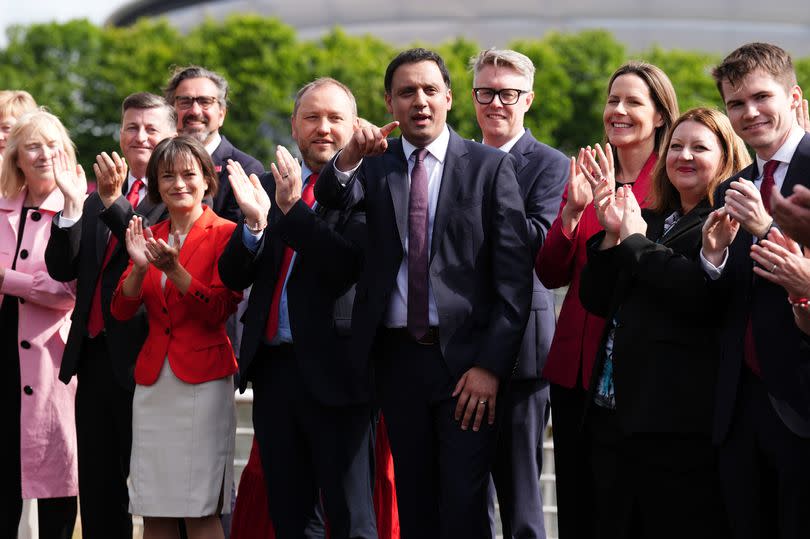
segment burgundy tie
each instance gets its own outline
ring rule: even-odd
[[[117,238],[111,234],[108,241],[102,265],[102,269],[99,273],[88,319],[88,334],[92,337],[96,336],[104,329],[104,323],[101,305],[101,276],[111,257],[117,243]],[[133,183],[126,197],[134,210],[138,205],[140,196],[139,191],[144,184],[143,180],[137,179]]]
[[[757,376],[761,377],[761,367],[757,356],[751,318],[749,317],[744,338],[744,360],[749,369]],[[769,160],[764,164],[763,171],[763,178],[760,187],[760,191],[763,204],[766,210],[770,213],[770,201],[772,189],[775,185],[774,173],[781,162],[774,160]]]
[[[428,178],[424,163],[428,150],[423,148],[414,151],[415,161],[411,176],[408,216],[408,274],[407,327],[412,336],[418,340],[422,339],[428,331],[429,327],[428,294],[428,278],[427,274],[428,266]]]

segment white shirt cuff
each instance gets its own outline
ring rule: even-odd
[[[58,228],[64,229],[69,228],[76,224],[81,217],[80,215],[77,219],[65,218],[60,211],[56,220],[56,224]]]
[[[705,258],[702,248],[700,252],[700,260],[701,266],[710,278],[712,280],[716,280],[720,278],[727,262],[729,252],[727,247],[723,253],[723,259],[719,266],[715,266]]]

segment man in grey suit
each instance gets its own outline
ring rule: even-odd
[[[549,416],[549,385],[541,376],[555,327],[553,294],[543,286],[532,270],[533,285],[530,315],[520,350],[518,364],[501,401],[505,419],[500,429],[496,456],[492,473],[494,488],[491,492],[490,519],[494,529],[494,495],[497,490],[504,537],[546,538],[539,477],[542,470],[542,438]],[[524,116],[533,103],[534,65],[528,57],[515,51],[488,49],[471,59],[474,78],[472,95],[478,123],[483,135],[483,143],[509,153],[514,157],[517,179],[525,207],[530,249],[533,258],[539,250],[557,211],[569,172],[569,161],[561,152],[537,141],[524,126]]]
[[[352,322],[352,355],[368,359],[374,356],[373,368],[394,458],[401,529],[404,538],[490,538],[486,504],[488,479],[496,441],[496,421],[501,385],[512,373],[529,313],[532,261],[528,246],[524,207],[515,175],[512,155],[461,138],[446,126],[446,116],[452,104],[449,73],[440,55],[424,49],[412,49],[399,54],[386,68],[384,101],[396,120],[382,128],[367,126],[357,130],[345,148],[324,169],[315,189],[318,203],[333,207],[360,205],[367,213],[368,251],[356,291]],[[398,125],[402,132],[402,139],[385,138]]]

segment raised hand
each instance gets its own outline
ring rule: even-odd
[[[594,205],[598,219],[603,228],[610,234],[618,236],[624,214],[626,198],[626,193],[627,187],[621,187],[614,193],[613,188],[609,186],[609,180],[603,178],[596,187],[594,193]]]
[[[271,207],[271,200],[255,174],[247,175],[240,163],[229,159],[226,166],[229,174],[229,180],[237,203],[245,218],[247,226],[252,230],[257,232],[265,228],[267,224],[267,217]]]
[[[93,168],[97,183],[97,189],[102,202],[105,208],[109,208],[118,197],[122,196],[122,187],[126,181],[128,176],[128,167],[124,159],[122,158],[114,151],[111,156],[105,152],[97,155]]]
[[[793,193],[787,197],[783,197],[776,186],[773,187],[770,201],[772,216],[782,231],[804,245],[810,245],[810,189],[797,183],[793,188]]]
[[[755,274],[781,286],[787,291],[790,297],[797,299],[810,297],[810,260],[803,255],[802,250],[792,239],[782,234],[779,230],[774,228],[769,233],[766,240],[761,241],[751,247],[751,257],[758,265],[753,267]]]
[[[766,234],[772,222],[772,218],[765,209],[759,189],[749,180],[740,178],[730,183],[730,187],[725,194],[725,208],[729,216],[739,222],[744,229],[756,237],[761,238]]]
[[[358,166],[362,159],[367,156],[379,155],[385,152],[388,146],[387,139],[388,135],[400,124],[397,120],[379,128],[367,122],[364,124],[359,123],[355,129],[353,135],[346,146],[340,153],[336,162],[337,168],[342,171],[348,171]]]
[[[570,167],[566,205],[570,207],[573,211],[583,212],[587,206],[593,199],[593,190],[588,179],[583,170],[585,166],[585,159],[586,149],[581,148],[576,159],[572,156],[570,159]]]
[[[276,184],[275,196],[276,202],[279,208],[285,215],[301,197],[302,189],[301,167],[298,162],[289,152],[284,146],[278,146],[276,153],[277,163],[271,164],[271,171],[274,177]]]
[[[615,168],[612,149],[609,143],[606,146],[604,151],[598,142],[592,152],[586,152],[585,157],[585,165],[583,168],[584,173],[590,184],[592,189],[595,190],[603,178],[611,189],[615,189]]]
[[[801,104],[795,110],[798,123],[801,128],[807,132],[810,132],[810,113],[807,99],[802,99]]]
[[[80,165],[71,166],[67,154],[63,149],[59,149],[51,157],[52,170],[56,184],[62,193],[65,202],[62,214],[65,218],[76,220],[81,216],[84,199],[87,192],[87,182],[84,170]]]
[[[645,235],[647,230],[647,224],[641,214],[641,208],[630,187],[624,185],[625,203],[625,207],[619,233],[619,237],[622,241],[632,234],[638,234]]]
[[[135,269],[145,272],[150,262],[151,262],[149,252],[147,248],[147,238],[146,233],[151,239],[151,232],[148,228],[144,229],[141,217],[136,215],[132,217],[125,233],[125,242],[127,251]]]
[[[723,255],[725,251],[733,241],[740,227],[739,222],[731,218],[725,208],[720,208],[710,213],[702,228],[702,251],[704,258],[716,267],[722,263]]]

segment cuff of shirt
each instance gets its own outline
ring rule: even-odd
[[[63,229],[69,228],[76,224],[80,217],[76,219],[72,219],[64,217],[60,211],[57,216],[56,223],[57,227]]]
[[[337,168],[337,158],[333,162],[333,166],[336,176],[338,180],[341,185],[345,186],[362,163],[362,160],[353,168],[347,171],[342,171]]]
[[[258,233],[254,233],[249,230],[247,226],[242,226],[242,237],[243,243],[247,249],[253,253],[257,251],[260,243],[263,236],[264,230],[259,231]]]
[[[719,266],[715,266],[705,258],[703,250],[700,251],[700,260],[701,266],[711,280],[716,280],[720,278],[725,267],[728,257],[728,247],[724,251],[722,261]]]

